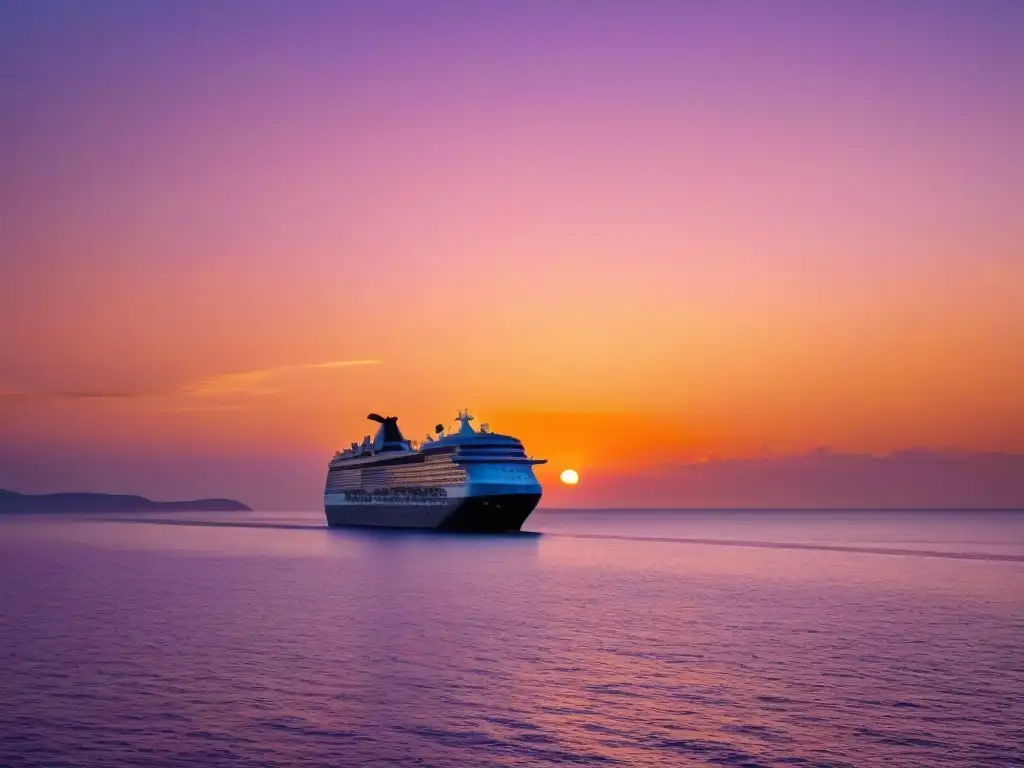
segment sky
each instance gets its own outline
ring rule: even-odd
[[[82,490],[142,493],[153,497],[232,496],[262,509],[318,507],[329,454],[373,431],[368,412],[397,415],[407,437],[417,438],[464,407],[550,462],[537,470],[550,506],[943,504],[1024,505],[1024,481],[1013,482],[1024,441],[1024,7],[1009,1],[801,2],[241,2],[11,0],[0,8],[0,486],[27,492]],[[830,463],[848,457],[878,490],[866,496]],[[566,466],[578,469],[582,482],[570,489],[556,480]]]

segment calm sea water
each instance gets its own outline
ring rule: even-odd
[[[495,536],[327,531],[319,514],[188,514],[87,519],[56,515],[0,518],[0,766],[251,766],[294,765],[544,766],[567,765],[682,766],[1024,766],[1024,515],[980,513],[577,512],[537,511],[527,524],[534,534]]]

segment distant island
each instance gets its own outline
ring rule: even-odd
[[[218,498],[180,501],[154,501],[141,496],[113,494],[85,493],[24,494],[0,489],[0,513],[71,512],[145,512],[168,511],[253,511],[249,506],[235,500]]]

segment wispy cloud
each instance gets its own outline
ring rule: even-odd
[[[380,364],[382,361],[375,359],[359,359],[355,360],[330,361],[300,366],[291,366],[295,368],[326,369],[331,369],[355,366],[371,365]]]
[[[250,410],[250,405],[243,403],[207,403],[205,404],[174,406],[161,409],[161,412],[170,413],[205,412],[226,411],[235,411]]]
[[[6,390],[0,388],[0,401],[7,402],[34,400],[78,401],[150,398],[179,398],[222,402],[186,403],[162,409],[168,412],[179,412],[209,410],[241,410],[244,405],[222,401],[242,398],[272,395],[287,391],[280,380],[290,373],[312,370],[329,370],[379,364],[381,360],[371,359],[338,360],[283,366],[209,376],[168,391],[148,391],[132,392],[116,390],[28,391]]]
[[[140,394],[120,391],[72,391],[55,393],[53,396],[61,399],[80,400],[111,399],[120,399],[138,397]]]
[[[150,397],[159,393],[136,393],[121,391],[105,391],[101,390],[81,391],[58,391],[54,392],[44,391],[20,391],[0,390],[0,401],[31,400],[51,400],[74,401],[128,399],[142,397]]]
[[[218,375],[200,380],[182,388],[182,394],[197,397],[220,397],[236,395],[260,396],[280,393],[284,390],[279,386],[271,386],[270,382],[286,374],[304,370],[330,369],[379,364],[380,360],[368,359],[341,360],[307,364],[284,366]]]
[[[183,386],[180,392],[176,393],[192,397],[212,398],[244,394],[249,396],[277,394],[281,392],[281,387],[273,387],[267,386],[266,382],[274,376],[283,372],[274,369],[262,370],[221,375],[203,379]]]

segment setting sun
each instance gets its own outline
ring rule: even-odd
[[[560,478],[563,483],[570,485],[574,485],[578,483],[579,479],[578,473],[572,469],[566,469],[561,473]]]

